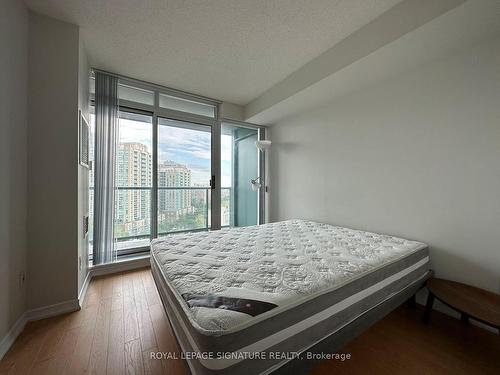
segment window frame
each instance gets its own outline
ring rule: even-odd
[[[221,117],[221,101],[143,81],[107,72],[103,72],[116,76],[120,84],[153,92],[154,96],[154,104],[150,105],[142,103],[119,99],[119,111],[128,112],[152,116],[152,176],[150,218],[150,241],[158,237],[158,139],[159,119],[162,118],[208,126],[211,131],[211,174],[215,180],[215,186],[211,190],[211,217],[209,230],[217,230],[221,229],[220,197],[221,193],[220,184],[221,173],[220,168],[220,132],[222,122],[258,130],[259,139],[265,139],[266,126],[228,119]],[[211,117],[160,107],[159,98],[161,94],[208,105],[214,106],[214,117]],[[150,252],[150,246],[140,246],[117,250],[117,258],[136,255]],[[265,187],[259,193],[259,208],[258,223],[262,225],[265,221]],[[259,152],[259,176],[265,177],[265,153]],[[203,228],[202,229],[184,230],[169,233],[195,232],[208,230]],[[95,94],[90,92],[90,105],[95,107]],[[93,77],[93,73],[100,70],[93,68],[91,72],[91,80]]]

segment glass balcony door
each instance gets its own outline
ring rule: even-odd
[[[212,130],[211,126],[159,117],[158,122],[157,145],[157,232],[158,236],[176,232],[207,230],[211,227],[211,206],[212,190],[210,185],[212,177],[211,167],[212,159]]]
[[[255,144],[259,137],[259,129],[247,126],[229,123],[221,123],[221,186],[220,190],[221,198],[220,216],[221,220],[221,226],[232,226],[237,227],[255,225],[259,223],[261,195],[261,189],[265,188],[263,183],[259,184],[258,179],[261,175],[260,160],[261,155]]]
[[[221,102],[216,100],[136,80],[118,75],[119,114],[117,148],[113,156],[116,162],[114,216],[114,247],[120,257],[148,251],[151,239],[171,233],[219,229],[228,226],[243,226],[263,223],[264,187],[252,188],[251,181],[264,176],[263,165],[263,155],[255,146],[255,141],[264,137],[264,128],[240,122],[228,123],[220,118]],[[94,171],[91,167],[89,178],[89,231],[90,259],[92,255],[94,212]],[[94,77],[90,77],[91,117],[90,157],[93,165],[95,133],[94,98]]]

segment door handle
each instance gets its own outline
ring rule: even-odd
[[[211,189],[214,190],[216,188],[215,179],[215,175],[212,175],[210,182],[209,181]]]

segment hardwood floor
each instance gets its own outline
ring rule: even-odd
[[[0,364],[0,374],[77,374],[81,373],[104,374],[168,374],[177,375],[190,373],[187,366],[182,360],[169,359],[157,360],[149,358],[151,352],[173,352],[179,354],[179,349],[170,327],[149,269],[139,270],[96,278],[91,282],[82,311],[29,323]],[[311,374],[429,374],[498,374],[500,370],[500,336],[461,322],[434,311],[430,324],[426,326],[420,320],[422,309],[401,307],[346,346],[342,352],[351,354],[351,359],[346,361],[332,360],[322,362],[312,370]]]
[[[154,360],[150,358],[150,352],[175,352],[179,355],[179,348],[173,335],[149,269],[145,269],[95,278],[90,284],[82,311],[29,323],[0,363],[0,374],[54,374],[58,375],[88,373],[99,374],[189,374],[187,366],[183,360]]]
[[[424,309],[421,305],[413,308],[402,306],[373,326],[360,336],[352,341],[343,349],[341,353],[351,353],[352,359],[342,362],[336,360],[324,361],[314,368],[312,375],[328,374],[345,375],[377,374],[434,375],[452,374],[456,375],[491,374],[500,375],[500,335],[490,332],[469,324],[465,325],[458,320],[433,310],[429,325],[423,324],[421,320]]]

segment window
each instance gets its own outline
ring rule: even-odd
[[[118,139],[115,161],[116,165],[115,180],[116,185],[115,200],[115,218],[114,233],[117,249],[134,248],[148,246],[151,236],[151,200],[152,178],[152,116],[128,112],[122,110],[119,114]]]
[[[125,84],[118,84],[118,96],[121,101],[126,101],[144,104],[152,106],[154,105],[154,95],[153,91],[151,91],[140,88],[133,87]]]
[[[136,87],[130,78],[118,82],[119,110],[117,140],[115,156],[114,227],[114,245],[118,256],[148,250],[151,239],[171,233],[215,229],[225,226],[237,226],[257,224],[262,203],[259,193],[251,189],[251,181],[260,175],[259,153],[255,146],[255,142],[261,134],[258,127],[221,123],[218,120],[217,102],[184,94],[178,97],[176,92],[168,93],[166,89],[151,85],[150,89],[142,82]],[[90,242],[92,250],[94,199],[94,167],[90,175]],[[94,160],[95,118],[92,106],[90,129],[90,157]],[[220,150],[214,150],[214,144],[220,144]],[[91,77],[91,88],[93,93],[94,81]]]
[[[211,176],[211,127],[192,123],[162,118],[158,118],[158,235],[163,235],[173,232],[206,229],[210,229],[210,205],[211,189],[209,184]]]

